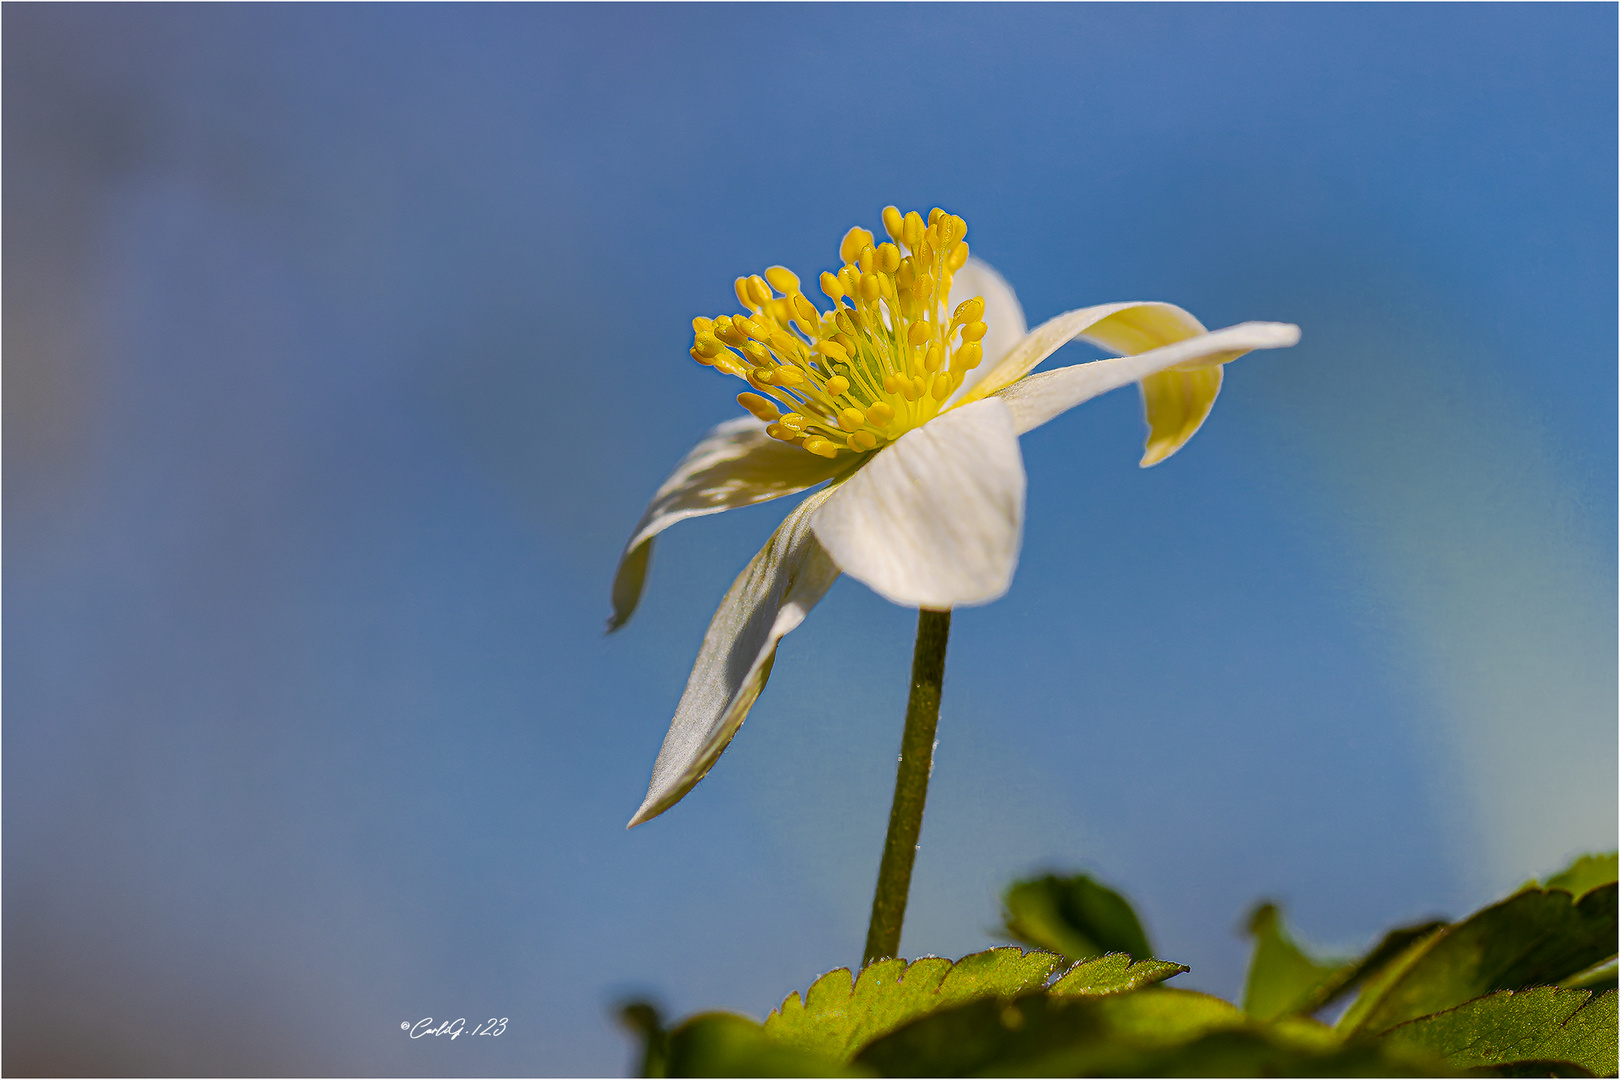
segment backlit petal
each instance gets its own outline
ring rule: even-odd
[[[814,513],[837,488],[811,494],[790,514],[730,588],[710,624],[692,672],[655,763],[646,799],[629,823],[630,828],[659,815],[680,800],[704,776],[734,736],[767,681],[779,639],[799,625],[840,573],[809,527]]]
[[[1135,355],[1081,364],[1032,375],[1000,391],[995,397],[1008,403],[1016,432],[1021,434],[1102,393],[1184,365],[1195,365],[1189,374],[1198,374],[1205,370],[1220,371],[1218,366],[1254,349],[1289,347],[1300,339],[1297,325],[1250,321]]]
[[[1027,481],[1009,410],[998,398],[952,410],[903,436],[837,487],[813,520],[813,529],[841,569],[896,604],[937,609],[988,602],[1002,595],[1009,586],[1018,557]]]
[[[1148,432],[1140,465],[1146,467],[1159,463],[1173,454],[1195,434],[1209,414],[1222,385],[1223,370],[1220,364],[1209,364],[1192,370],[1170,369],[1144,378],[1139,383]]]
[[[647,571],[654,536],[675,523],[686,518],[708,515],[802,491],[829,478],[838,470],[839,464],[764,435],[765,424],[749,416],[722,423],[703,437],[659,488],[630,537],[619,562],[612,588],[613,614],[607,623],[610,632],[624,624],[637,606]]]
[[[1082,338],[1117,352],[1134,353],[1169,344],[1203,332],[1204,328],[1194,317],[1177,306],[1160,302],[1125,302],[1093,306],[1060,314],[1032,330],[1007,353],[963,401],[985,397],[1007,387],[1027,374],[1059,348],[1076,338]]]
[[[981,260],[971,258],[954,276],[950,293],[945,309],[948,315],[960,303],[975,296],[983,297],[985,307],[983,318],[988,330],[981,342],[984,354],[979,366],[969,371],[963,383],[954,396],[959,400],[1027,334],[1025,316],[1012,288],[999,273]]]

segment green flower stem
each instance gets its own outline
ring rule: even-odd
[[[931,770],[951,616],[951,612],[920,609],[909,696],[893,801],[864,953],[863,965],[882,958],[897,956]]]

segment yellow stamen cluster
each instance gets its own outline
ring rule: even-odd
[[[826,458],[869,452],[932,419],[982,357],[984,300],[976,297],[959,304],[948,318],[943,314],[953,275],[967,262],[966,221],[935,207],[926,218],[887,206],[882,215],[891,242],[876,243],[872,232],[856,227],[841,241],[841,269],[820,274],[820,288],[835,306],[824,313],[802,293],[798,277],[781,266],[736,281],[736,294],[746,314],[694,319],[693,359],[747,381],[754,389],[738,396],[739,405],[768,424],[767,434]]]

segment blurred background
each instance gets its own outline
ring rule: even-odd
[[[1274,896],[1313,945],[1349,952],[1397,920],[1464,912],[1587,849],[1613,847],[1616,816],[1616,10],[1609,6],[10,6],[4,8],[5,1070],[12,1074],[616,1074],[633,1067],[613,1002],[648,994],[677,1014],[720,1006],[759,1016],[822,971],[859,960],[898,746],[914,617],[846,578],[782,647],[770,687],[712,775],[668,815],[625,832],[714,605],[786,509],[773,503],[679,526],[660,540],[642,610],[613,638],[601,634],[616,555],[648,496],[701,432],[736,413],[735,385],[687,358],[690,317],[733,310],[732,279],[780,262],[813,280],[852,223],[877,229],[884,204],[963,214],[974,251],[1009,278],[1033,323],[1076,305],[1169,299],[1215,327],[1251,318],[1299,322],[1303,344],[1235,363],[1210,423],[1175,459],[1143,472],[1137,395],[1117,391],[1026,437],[1030,498],[1022,565],[1007,597],[955,618],[938,755],[903,951],[955,956],[996,943],[997,892],[1011,876],[1050,867],[1089,870],[1135,898],[1161,955],[1193,966],[1179,984],[1232,996],[1242,985],[1247,907]],[[510,1018],[499,1038],[408,1040],[399,1024],[425,1017]]]

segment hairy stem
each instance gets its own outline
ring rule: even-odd
[[[891,813],[873,904],[863,963],[897,955],[931,770],[951,616],[950,611],[921,610],[919,614],[908,702]]]

